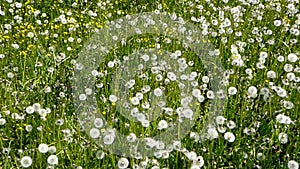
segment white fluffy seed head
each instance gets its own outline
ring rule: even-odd
[[[99,129],[95,128],[92,128],[89,133],[91,138],[95,138],[94,139],[99,137],[100,136],[100,132]]]
[[[233,133],[229,132],[226,132],[224,135],[225,140],[227,140],[229,142],[234,142],[235,141],[235,137]]]
[[[55,155],[50,155],[47,159],[48,164],[51,165],[57,165],[58,163],[58,157]]]
[[[155,88],[153,92],[154,94],[154,95],[158,97],[162,96],[163,93],[161,89],[160,88],[156,88],[156,90]]]
[[[288,59],[289,62],[296,62],[298,59],[297,55],[293,53],[292,53],[290,54],[289,54],[287,59]]]
[[[38,148],[39,152],[42,153],[47,153],[49,149],[48,145],[43,143],[39,145]]]
[[[25,168],[27,168],[31,166],[32,165],[32,161],[31,157],[27,156],[23,156],[25,157],[22,157],[21,161],[19,162],[21,162],[21,166]]]

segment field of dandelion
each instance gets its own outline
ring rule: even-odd
[[[117,1],[103,0],[55,0],[51,1],[31,0],[24,1],[8,0],[0,0],[0,164],[0,169],[21,168],[64,168],[68,169],[95,168],[153,168],[259,168],[264,169],[275,168],[298,169],[300,160],[300,109],[299,105],[300,97],[300,47],[299,43],[300,25],[300,7],[299,0],[187,0],[169,1],[123,0]],[[101,118],[94,118],[92,129],[82,127],[74,101],[74,68],[79,67],[77,59],[91,36],[104,29],[115,20],[119,18],[129,19],[131,15],[145,12],[163,13],[177,20],[192,23],[214,48],[213,53],[222,63],[224,78],[222,82],[226,90],[216,92],[212,91],[212,77],[196,54],[182,42],[161,34],[138,34],[123,40],[107,53],[104,60],[97,69],[92,71],[95,81],[97,105]],[[136,64],[141,70],[126,83],[131,114],[136,120],[128,119],[120,114],[117,103],[125,92],[112,85],[116,81],[115,72],[119,71],[118,66],[136,50],[154,48],[161,54],[163,50],[169,52],[171,58],[178,59],[179,70],[183,67],[190,67],[191,73],[179,77],[172,72],[158,72],[155,66],[144,70],[142,66]],[[139,138],[146,138],[147,145],[156,152],[150,157],[135,154],[131,157],[123,156],[107,150],[93,139],[103,139],[103,144],[113,144],[117,130],[125,135],[128,142],[134,142]],[[181,119],[195,120],[195,124],[184,138],[169,145],[165,145],[151,138],[177,125]],[[213,118],[213,123],[205,134],[201,132],[211,111],[211,106],[215,98],[223,99],[223,111]],[[142,114],[155,104],[148,99],[163,96],[167,99],[156,104],[165,111],[154,121],[148,121],[150,115]],[[179,92],[186,86],[177,80],[190,81],[191,92],[185,95]],[[79,100],[84,100],[93,91],[88,88],[79,96]],[[191,105],[198,110],[194,112],[181,105],[190,106],[189,97],[197,101]],[[133,72],[129,69],[117,75],[123,77]],[[104,129],[104,122],[112,127],[108,130]],[[149,60],[149,55],[142,55],[142,60]],[[118,36],[108,36],[113,40]]]

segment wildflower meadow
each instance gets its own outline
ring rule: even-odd
[[[300,160],[300,35],[300,7],[299,0],[115,0],[0,0],[0,169],[30,168],[35,169],[123,169],[127,168],[140,169],[185,169],[214,168],[298,169]]]

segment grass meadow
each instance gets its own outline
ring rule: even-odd
[[[37,169],[108,169],[117,168],[152,169],[217,168],[298,169],[300,160],[300,44],[300,7],[299,0],[148,0],[43,0],[0,0],[0,169],[32,168]],[[220,61],[222,70],[214,74],[199,57],[195,51],[182,41],[162,33],[138,33],[139,29],[133,25],[131,29],[135,31],[136,35],[121,39],[108,29],[106,36],[101,37],[104,43],[119,40],[116,44],[109,49],[94,69],[86,73],[93,75],[93,89],[87,88],[76,95],[74,83],[75,69],[81,69],[78,57],[89,58],[90,54],[88,45],[93,35],[114,25],[125,34],[129,31],[116,22],[120,17],[130,21],[130,16],[150,11],[155,14],[165,14],[177,22],[187,22],[192,24],[202,36],[201,43],[210,43],[211,47],[199,46],[194,40],[195,49],[212,49],[212,55]],[[131,157],[126,156],[128,145],[118,154],[104,147],[115,142],[135,144],[143,139],[147,145],[146,149],[155,152],[150,156],[142,155],[134,151]],[[172,138],[173,134],[165,135],[168,129],[177,129],[181,132],[182,121],[194,122],[193,126],[178,140],[169,140],[168,144],[152,138],[160,134],[166,136],[162,139]],[[96,109],[91,108],[88,104],[74,105],[74,100],[84,101],[92,96],[97,100]],[[212,91],[215,77],[222,77],[221,83],[225,90]],[[150,17],[143,20],[154,27],[160,21],[152,21]],[[163,29],[167,32],[176,29],[170,24],[165,24]],[[156,53],[145,54],[149,48],[155,49]],[[222,106],[222,108],[213,112],[211,106]],[[142,65],[143,61],[151,61],[147,68]],[[116,133],[120,133],[126,137],[119,139]],[[125,116],[121,112],[122,108],[129,113]],[[84,86],[89,82],[84,80],[79,84]],[[198,37],[186,36],[191,39]],[[135,54],[141,50],[141,55]],[[96,45],[95,50],[101,49]],[[180,132],[174,136],[181,136]],[[209,120],[211,125],[206,125]]]

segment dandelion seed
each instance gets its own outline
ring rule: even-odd
[[[276,78],[276,72],[275,72],[271,70],[267,72],[267,78]]]
[[[103,141],[104,144],[109,145],[113,143],[115,138],[115,136],[111,134],[107,134],[109,135],[104,136]]]
[[[2,126],[6,124],[6,120],[4,118],[0,118],[0,126]]]
[[[154,95],[158,97],[162,96],[163,93],[161,89],[160,88],[156,88],[156,90],[155,88],[153,92],[154,94]]]
[[[95,128],[92,128],[89,133],[91,138],[95,138],[94,139],[99,137],[100,136],[100,132],[99,129]]]
[[[85,91],[86,95],[91,95],[92,93],[92,89],[88,88],[86,88]]]
[[[49,153],[53,153],[51,154],[56,153],[56,147],[54,146],[50,146],[49,149]]]
[[[139,100],[142,100],[143,98],[143,94],[139,92],[138,93],[137,91],[136,96]]]
[[[26,111],[27,114],[31,114],[34,113],[35,110],[33,106],[28,106],[25,111]]]
[[[14,76],[15,75],[11,72],[7,73],[7,75],[8,78],[13,78]]]
[[[33,38],[34,37],[34,33],[32,32],[30,32],[26,35],[30,38]]]
[[[193,89],[192,94],[193,96],[197,98],[200,97],[201,93],[202,92],[198,89]]]
[[[285,72],[291,72],[293,70],[293,66],[290,64],[285,64],[284,67]]]
[[[235,122],[231,120],[227,123],[227,127],[230,129],[234,129],[236,126]]]
[[[279,62],[284,62],[284,60],[285,60],[283,56],[278,56],[277,59]]]
[[[147,128],[148,127],[150,126],[150,122],[148,120],[145,120],[141,121],[142,126]]]
[[[216,123],[220,125],[224,124],[226,120],[227,119],[223,116],[217,116],[216,119]]]
[[[96,158],[99,159],[103,159],[105,155],[105,153],[103,151],[99,150],[98,150],[96,154]]]
[[[133,97],[131,100],[131,103],[134,105],[139,105],[140,103],[139,99],[137,97]]]
[[[47,144],[43,144],[43,143],[39,145],[38,148],[39,152],[44,154],[48,152],[49,148]]]
[[[229,95],[235,95],[237,93],[237,89],[234,87],[229,87],[228,92]]]
[[[184,109],[186,110],[182,110],[184,111],[182,112],[185,118],[192,119],[193,117],[193,111],[190,109]]]
[[[109,99],[112,103],[114,103],[118,100],[117,96],[113,95],[111,95],[110,94]]]
[[[209,128],[207,131],[209,138],[210,139],[215,139],[219,137],[218,131],[214,128]]]
[[[247,91],[250,96],[254,98],[257,96],[257,88],[255,86],[251,86],[247,89],[249,90]]]
[[[292,53],[288,55],[288,61],[292,62],[296,62],[298,59],[297,55],[293,53]]]
[[[58,157],[55,155],[50,155],[47,159],[48,164],[53,165],[57,165],[58,163]]]
[[[279,133],[278,138],[281,144],[286,144],[288,141],[288,135],[285,133]]]
[[[161,120],[158,124],[158,129],[160,130],[168,128],[168,124],[165,120]]]
[[[55,123],[56,125],[61,126],[64,124],[64,119],[57,119]]]
[[[129,166],[129,162],[127,158],[120,158],[118,162],[118,164],[117,164],[119,169],[124,169],[128,167]]]
[[[80,94],[79,96],[79,100],[83,101],[87,99],[86,95],[84,94]]]
[[[206,95],[208,99],[214,99],[215,95],[214,96],[214,92],[209,90],[210,91],[207,91]]]
[[[114,62],[113,61],[109,61],[107,65],[108,65],[109,68],[113,68],[114,66]]]
[[[295,160],[290,160],[288,163],[288,168],[291,169],[299,169],[299,165],[298,162],[294,161]]]
[[[31,166],[32,165],[32,161],[31,157],[27,156],[23,156],[25,157],[22,157],[21,162],[22,167],[27,168]]]
[[[32,125],[27,125],[25,128],[26,131],[28,132],[32,131]]]
[[[276,27],[280,26],[282,22],[280,21],[282,20],[276,20],[275,19],[274,24]]]
[[[129,142],[135,142],[137,137],[136,136],[134,133],[131,133],[126,137]]]
[[[103,125],[104,124],[102,119],[100,118],[95,118],[94,123],[95,127],[97,128],[101,128]]]
[[[229,132],[226,132],[224,135],[225,140],[227,140],[229,142],[234,142],[235,141],[235,137],[233,133]]]

